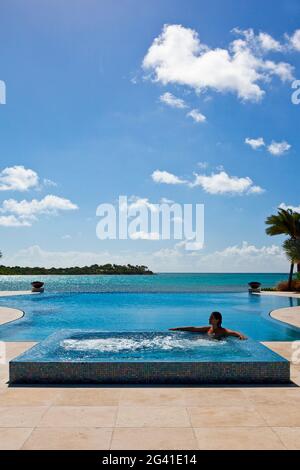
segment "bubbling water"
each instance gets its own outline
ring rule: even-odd
[[[111,353],[126,351],[143,351],[160,350],[164,351],[179,350],[185,351],[197,349],[198,347],[212,348],[226,343],[226,341],[217,341],[212,339],[195,337],[193,339],[179,338],[172,335],[156,335],[155,337],[135,339],[128,337],[116,337],[85,339],[66,339],[61,342],[60,346],[67,351],[86,351],[113,352]]]

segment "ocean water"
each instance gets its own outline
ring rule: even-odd
[[[26,290],[31,288],[30,283],[35,280],[40,280],[45,282],[45,287],[47,292],[178,292],[245,292],[248,287],[248,282],[253,281],[260,281],[264,287],[273,287],[280,281],[287,278],[288,274],[248,274],[185,274],[179,273],[165,274],[161,273],[153,276],[110,275],[92,276],[0,276],[0,290]]]

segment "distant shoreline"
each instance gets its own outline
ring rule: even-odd
[[[53,267],[49,268],[37,267],[18,267],[20,266],[10,267],[2,265],[0,267],[0,275],[30,275],[28,276],[37,275],[63,275],[61,276],[70,275],[140,275],[155,275],[147,266],[141,265],[126,265],[106,264],[104,265],[96,265],[81,267],[57,268]]]

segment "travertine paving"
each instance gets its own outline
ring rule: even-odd
[[[272,312],[271,313],[271,317],[272,317],[282,322],[295,326],[295,327],[300,328],[300,307],[298,306],[296,307],[291,307],[278,309]]]
[[[133,387],[9,387],[7,382],[8,378],[8,364],[2,364],[0,368],[0,449],[164,449],[300,449],[300,386],[300,365],[292,365],[292,375],[294,383],[289,386],[279,387]],[[7,343],[7,361],[35,344],[33,343]],[[290,342],[277,343],[264,343],[290,360],[293,351]]]
[[[0,307],[0,325],[16,320],[22,317],[23,316],[23,312],[20,310],[15,309],[6,307]]]

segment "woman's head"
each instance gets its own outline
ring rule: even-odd
[[[222,323],[222,314],[219,312],[216,311],[212,312],[209,319],[209,323],[213,326],[217,327],[221,327]]]

